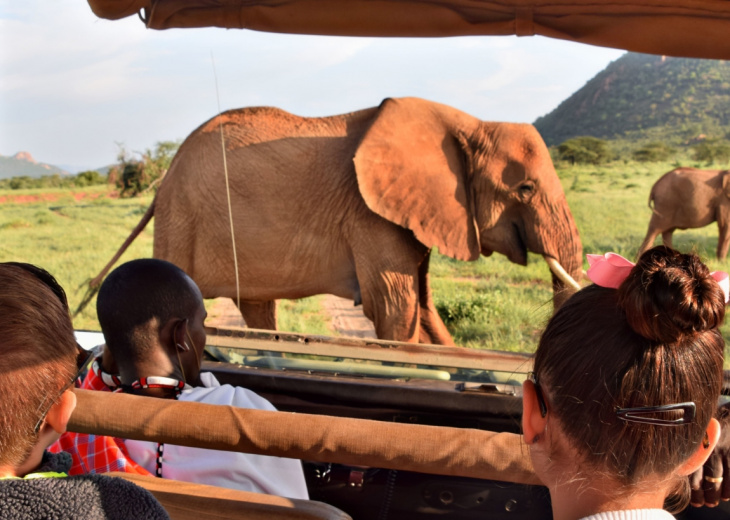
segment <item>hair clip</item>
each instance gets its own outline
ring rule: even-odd
[[[696,407],[694,402],[685,402],[676,404],[630,408],[617,408],[616,413],[617,417],[625,421],[639,423],[668,426],[675,426],[693,423],[695,415]],[[678,410],[682,410],[684,415],[680,418],[672,419],[662,419],[654,417],[648,417],[645,415],[669,412]]]
[[[589,266],[586,275],[592,282],[601,287],[618,289],[635,265],[635,263],[615,253],[610,252],[603,255],[586,254],[586,256]],[[714,271],[709,274],[719,285],[723,292],[726,305],[730,300],[730,276],[725,271]]]

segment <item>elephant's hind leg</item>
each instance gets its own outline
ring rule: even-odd
[[[266,301],[240,301],[239,309],[248,327],[259,329],[277,330],[277,319],[276,300],[270,300]]]

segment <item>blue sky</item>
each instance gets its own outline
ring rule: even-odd
[[[79,169],[97,167],[114,162],[121,143],[131,152],[152,148],[157,141],[181,139],[218,111],[212,59],[216,68],[221,109],[261,105],[276,106],[304,116],[332,115],[377,105],[384,97],[417,96],[452,105],[485,120],[531,122],[550,111],[623,52],[538,37],[472,37],[433,39],[374,39],[271,34],[234,30],[211,29],[148,31],[136,17],[113,22],[96,18],[84,0],[0,0],[0,156],[28,150],[38,161]]]

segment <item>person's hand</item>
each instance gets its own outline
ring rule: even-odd
[[[702,468],[693,473],[690,477],[691,497],[691,505],[697,507],[705,506],[714,507],[718,505],[721,500],[725,501],[730,500],[730,402],[719,407],[717,416],[722,428],[717,446]]]

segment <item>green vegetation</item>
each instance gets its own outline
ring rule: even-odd
[[[107,184],[107,178],[96,171],[85,171],[74,176],[72,175],[62,176],[57,174],[40,176],[42,177],[17,176],[0,180],[0,190],[24,190],[38,188],[76,188]]]
[[[0,203],[0,261],[14,260],[34,262],[45,267],[57,276],[68,292],[72,307],[76,306],[85,291],[77,289],[103,267],[139,220],[153,198],[150,194],[134,199],[109,198],[111,186],[104,185],[85,188],[86,196],[79,200],[78,190],[58,189],[0,191],[0,202],[11,196],[23,196],[25,203]],[[552,293],[549,270],[541,257],[530,253],[526,267],[510,263],[504,256],[498,254],[472,262],[456,261],[435,252],[431,261],[431,278],[436,306],[446,322],[457,344],[469,347],[519,351],[534,351],[542,328],[552,312]],[[645,234],[650,215],[647,200],[651,185],[663,174],[676,166],[675,160],[694,167],[690,155],[679,155],[678,159],[661,162],[642,162],[625,159],[598,165],[583,165],[558,162],[556,167],[580,233],[585,253],[617,252],[632,260]],[[279,308],[280,329],[319,334],[330,334],[329,320],[322,309],[322,296],[291,302],[281,302]],[[713,257],[717,241],[717,227],[713,225],[706,228],[675,232],[674,244],[682,251],[697,251],[713,270],[730,270],[730,261],[720,262]],[[119,261],[151,256],[154,220]],[[93,302],[75,322],[78,328],[98,329]],[[724,334],[730,343],[730,326],[726,326]]]
[[[661,142],[651,142],[635,150],[632,154],[633,159],[639,162],[656,162],[665,161],[672,157],[676,152],[676,150]]]
[[[704,163],[708,166],[712,166],[716,163],[727,163],[730,159],[730,143],[726,141],[718,139],[713,139],[711,140],[705,140],[693,146],[693,159]]]
[[[663,57],[633,53],[628,53],[613,62],[550,113],[536,120],[535,125],[549,146],[556,145],[574,137],[587,135],[605,139],[626,139],[636,142],[658,141],[674,146],[691,144],[695,138],[725,138],[730,128],[730,61]]]
[[[582,136],[570,139],[562,143],[557,147],[559,160],[568,161],[572,164],[592,164],[596,165],[609,161],[611,155],[607,141],[589,136]]]
[[[108,176],[109,182],[115,184],[120,190],[120,197],[125,198],[143,194],[157,186],[169,168],[175,154],[182,141],[163,141],[156,143],[154,150],[146,149],[139,159],[134,158],[122,145],[117,157],[118,164],[110,168]]]

